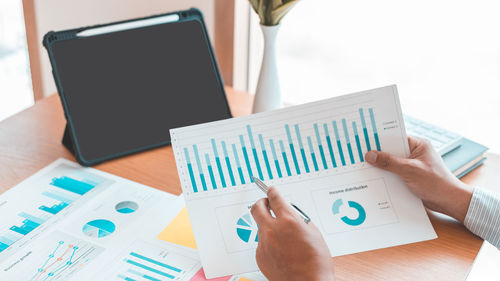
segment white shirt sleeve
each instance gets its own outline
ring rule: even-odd
[[[500,249],[500,194],[480,188],[475,187],[464,223],[470,231],[487,241],[496,247]]]

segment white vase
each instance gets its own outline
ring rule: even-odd
[[[276,38],[280,25],[268,26],[261,25],[261,29],[264,37],[264,49],[262,62],[255,95],[252,113],[262,112],[281,108],[283,107],[283,103],[280,90],[276,58]]]

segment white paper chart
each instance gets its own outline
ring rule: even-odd
[[[408,156],[409,150],[396,85],[372,90],[259,114],[186,127],[171,130],[172,143],[183,190],[205,273],[208,278],[258,270],[255,261],[255,249],[258,245],[257,226],[249,214],[249,206],[263,195],[252,182],[251,177],[256,176],[268,184],[277,186],[284,195],[306,211],[323,233],[333,256],[347,254],[436,238],[435,234],[420,200],[410,193],[402,181],[398,177],[375,168],[365,162],[364,155],[369,150],[386,151],[402,157]]]
[[[148,280],[188,280],[201,268],[196,251],[160,241],[156,237],[184,206],[184,199],[98,170],[83,167],[67,160],[59,159],[6,192],[0,195],[0,276],[0,280],[22,280],[43,281],[62,280],[147,280],[142,275],[154,278]],[[158,264],[162,261],[160,255],[169,252],[168,263],[173,268],[158,268]],[[154,252],[147,246],[154,242],[156,249],[174,247],[175,251]],[[104,276],[104,270],[113,268],[117,271]],[[185,251],[190,258],[182,257]]]
[[[197,273],[201,266],[200,262],[195,250],[156,241],[147,243],[143,241],[137,241],[126,249],[120,256],[120,261],[109,267],[108,271],[101,280],[176,280],[183,281],[190,280]]]

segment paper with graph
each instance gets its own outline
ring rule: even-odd
[[[364,161],[364,154],[369,150],[382,150],[401,156],[408,156],[409,150],[396,86],[390,86],[279,110],[171,130],[171,138],[181,183],[196,241],[207,278],[257,270],[255,251],[258,241],[257,231],[258,227],[249,212],[249,206],[263,195],[251,181],[251,176],[256,176],[268,184],[277,186],[286,198],[300,206],[309,215],[322,232],[333,256],[342,255],[436,238],[436,236],[420,200],[410,193],[402,181],[398,177],[375,168]]]
[[[183,232],[189,234],[189,223],[184,220],[173,220],[184,207],[184,201],[181,197],[170,194],[115,176],[90,168],[84,168],[73,162],[60,159],[50,165],[0,196],[0,276],[0,280],[27,280],[36,281],[67,280],[165,280],[196,281],[205,280],[197,252],[184,240],[172,239],[180,227],[188,228]],[[238,280],[239,276],[229,276],[222,280]]]

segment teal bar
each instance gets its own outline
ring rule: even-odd
[[[363,162],[364,162],[364,159],[362,150],[358,133],[356,123],[354,120],[352,123],[353,129],[355,136],[356,143],[359,156],[360,161]]]
[[[312,141],[310,136],[307,136],[307,140],[309,145],[309,148],[311,152],[311,157],[313,161],[313,166],[314,164],[315,171],[317,171],[319,170],[317,161],[315,155],[314,149],[313,148]]]
[[[126,281],[137,281],[134,279],[120,274],[119,273],[118,278],[120,278]]]
[[[12,241],[5,237],[1,236],[0,237],[0,243],[4,243],[2,244],[7,245],[7,247],[13,244],[16,241]]]
[[[352,146],[351,143],[347,143],[347,146],[348,150],[351,163],[352,164],[354,164],[355,163],[353,154],[352,150]]]
[[[54,215],[58,213],[58,212],[55,208],[51,207],[48,207],[43,205],[39,207],[39,209]]]
[[[279,140],[279,144],[280,146],[283,159],[287,173],[288,176],[291,176],[291,172],[290,168],[286,154],[286,153],[283,141],[281,140]]]
[[[161,275],[170,279],[174,279],[176,277],[172,275],[156,269],[131,260],[127,259],[126,262],[130,264],[141,268],[152,272],[157,274]]]
[[[240,177],[241,184],[245,184],[245,182],[241,166],[235,144],[232,144],[232,148],[235,160],[237,165],[237,169]]]
[[[193,164],[189,163],[187,164],[191,180],[193,188],[194,193],[195,192],[199,192],[198,191],[195,180],[193,173],[192,165]]]
[[[205,158],[207,163],[207,166],[212,184],[213,189],[217,189],[217,187],[213,171],[212,166],[210,161],[209,156],[208,154],[205,154]]]
[[[372,127],[374,134],[375,141],[376,145],[378,151],[381,151],[381,148],[378,136],[378,132],[377,131],[375,119],[373,109],[371,108],[369,108],[369,112],[371,121]]]
[[[250,141],[254,158],[258,173],[260,179],[263,180],[265,180],[264,179],[261,167],[260,166],[260,162],[258,157],[257,152],[253,138],[252,130],[251,129],[250,125],[248,125],[246,126]]]
[[[52,214],[54,215],[56,214],[67,206],[69,205],[61,201],[61,203],[57,204],[54,205],[50,207],[44,206],[43,205],[39,207],[39,209]]]
[[[58,193],[54,192],[43,192],[42,195],[43,195],[50,198],[63,202],[67,204],[71,204],[74,200]]]
[[[20,239],[19,237],[13,234],[9,233],[4,233],[4,234],[3,238],[9,240],[7,241],[12,241],[12,243],[10,244],[12,244]]]
[[[296,133],[297,138],[299,143],[299,146],[305,169],[305,170],[308,174],[310,171],[309,167],[305,153],[299,128],[298,124],[295,124],[294,126]]]
[[[161,281],[161,280],[150,276],[142,273],[138,271],[131,269],[130,269],[126,271],[135,275],[139,276],[148,280],[155,281]]]
[[[321,142],[320,134],[319,133],[318,125],[315,122],[314,127],[315,132],[317,143],[318,143],[318,147],[320,152],[321,160],[322,158],[323,167],[324,169],[328,169],[328,168],[325,155],[324,153],[323,146]]]
[[[297,175],[300,175],[300,168],[298,164],[298,160],[295,151],[292,138],[291,136],[290,129],[288,124],[286,124],[285,127],[289,143],[289,145],[291,152],[294,164],[296,169]]]
[[[273,178],[272,172],[267,153],[263,139],[262,134],[259,134],[258,136],[262,152],[265,162],[269,178],[270,179],[272,180]]]
[[[28,232],[28,233],[35,229],[36,227],[31,226],[33,225],[24,224],[26,225],[21,226],[21,228]]]
[[[97,185],[98,184],[92,184],[82,181],[74,179],[69,177],[63,176],[64,177],[57,178],[53,178],[51,182],[51,185],[55,186],[80,195],[83,195],[89,191]]]
[[[21,228],[26,230],[26,231],[30,232],[36,228],[35,226],[28,224],[23,224],[25,225],[21,226]]]
[[[242,148],[242,150],[247,168],[248,174],[249,174],[249,178],[250,182],[253,182],[252,178],[253,176],[253,174],[249,160],[248,154],[247,151],[244,140],[243,135],[239,135]]]
[[[333,126],[336,139],[337,145],[339,152],[339,153],[341,160],[342,165],[345,166],[346,164],[341,143],[339,136],[338,129],[336,121],[333,121]]]
[[[222,146],[224,155],[225,156],[225,160],[230,178],[232,186],[235,186],[236,184],[234,175],[232,169],[230,161],[228,154],[226,145],[225,141],[221,141]]]
[[[39,226],[40,226],[40,224],[31,220],[27,219],[23,220],[23,222],[26,226],[31,227],[34,229],[35,228]]]
[[[337,166],[336,161],[334,155],[332,144],[329,132],[328,127],[326,123],[323,124],[323,125],[325,133],[327,143],[331,159],[334,168],[338,167]]]
[[[187,163],[187,165],[191,181],[193,189],[194,192],[198,192],[198,191],[194,175],[191,162],[189,155],[188,150],[187,148],[184,148],[185,156]]]
[[[195,158],[197,162],[198,169],[200,176],[200,177],[202,184],[203,190],[206,191],[207,189],[207,187],[205,179],[203,172],[202,165],[199,156],[197,145],[193,145],[193,149],[195,154]]]
[[[11,230],[18,233],[22,235],[26,235],[30,232],[25,229],[17,226],[14,226],[10,227],[10,229]]]
[[[370,140],[369,141],[368,131],[366,125],[364,114],[364,112],[362,108],[359,108],[359,112],[361,121],[362,122],[363,132],[366,144],[367,150],[368,151],[372,150],[371,149]]]
[[[354,164],[355,163],[353,153],[348,131],[346,121],[346,119],[342,119],[342,123],[345,137],[347,144],[347,146],[351,163],[352,164]]]
[[[130,255],[138,258],[149,262],[162,267],[169,269],[176,272],[182,272],[182,270],[178,268],[158,261],[144,256],[134,252],[131,252]]]
[[[252,150],[254,158],[258,173],[260,179],[263,180],[264,180],[264,179],[261,167],[260,168],[260,163],[257,153],[257,151],[254,147]]]
[[[279,178],[282,178],[282,175],[278,159],[273,140],[271,138],[269,141],[272,152],[273,157],[275,165]]]
[[[212,137],[211,142],[214,153],[216,161],[216,163],[219,174],[223,188],[227,187],[226,186],[225,178],[222,169],[222,167],[218,153],[217,148],[215,141]]]
[[[34,222],[40,225],[44,223],[45,221],[45,219],[31,215],[27,213],[23,212],[22,212],[17,215],[19,216]]]

